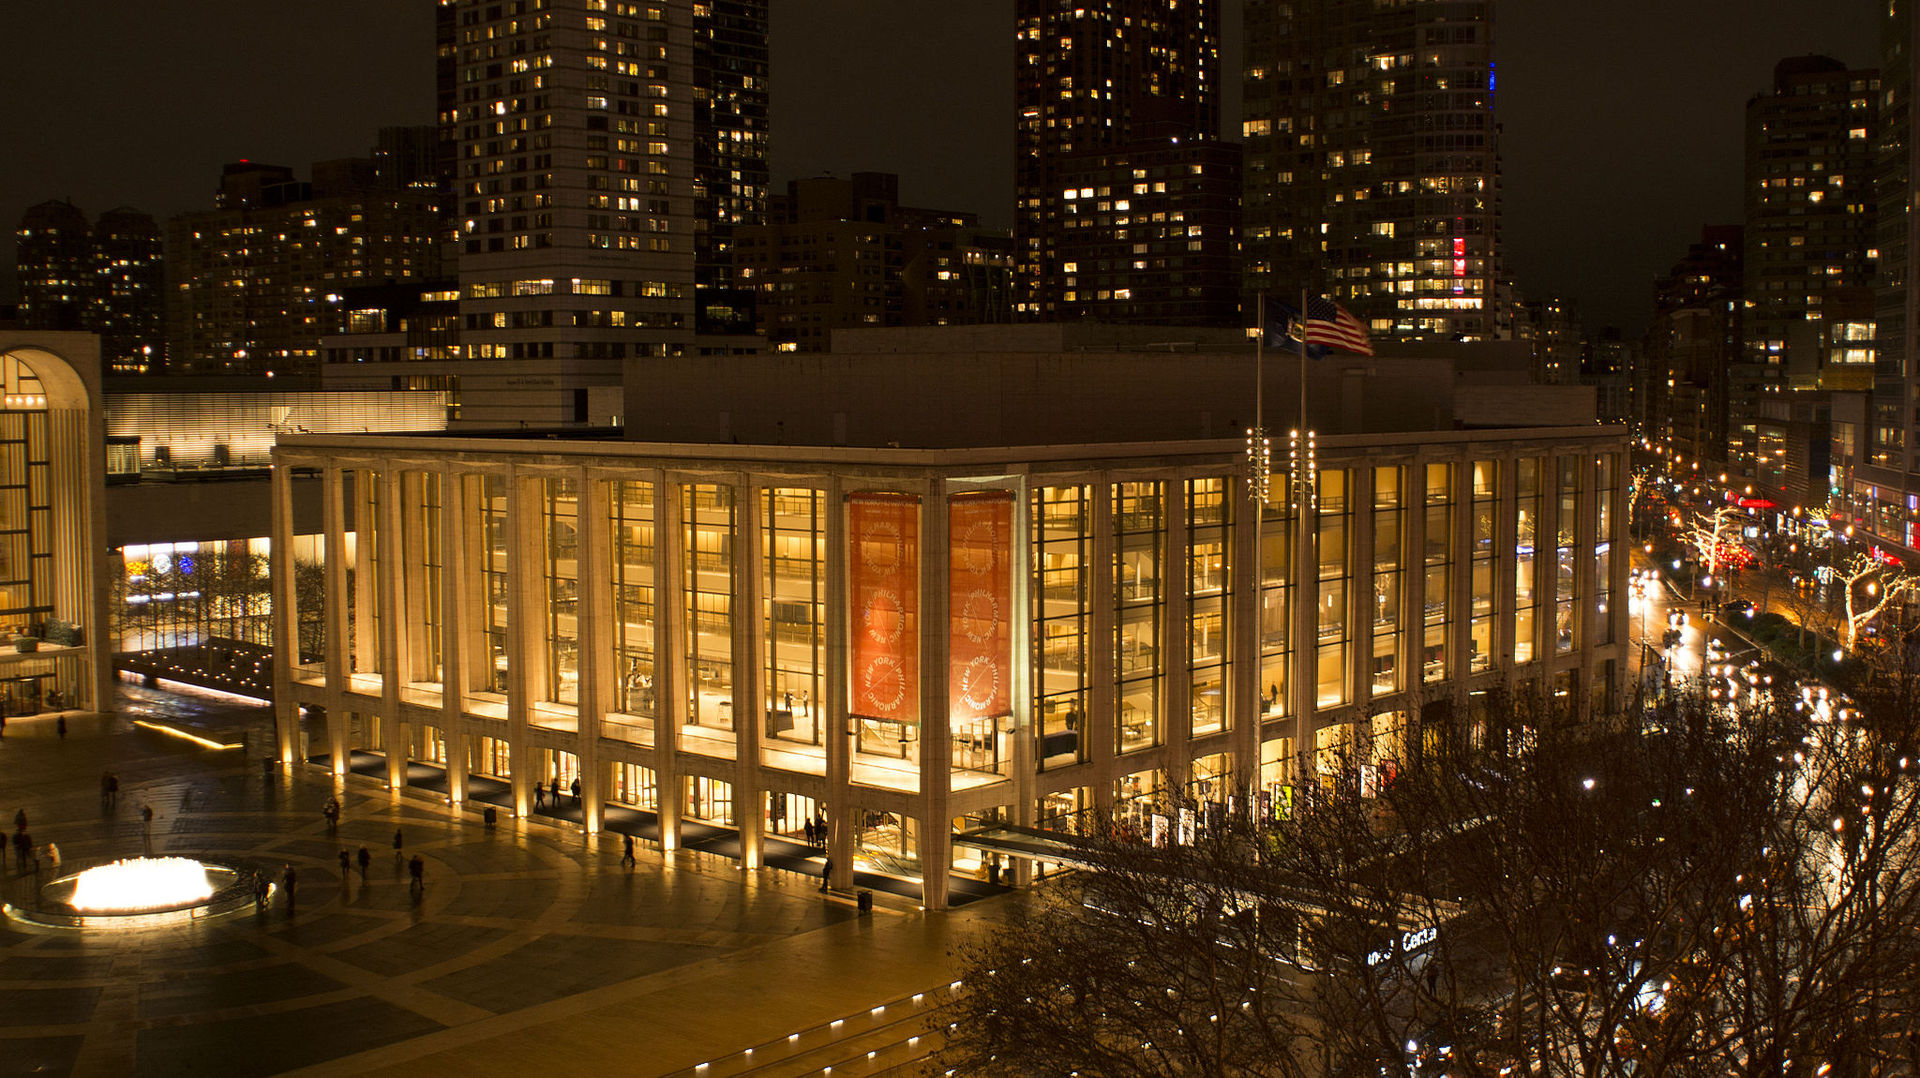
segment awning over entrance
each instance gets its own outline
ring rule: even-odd
[[[953,845],[1013,857],[1083,868],[1091,865],[1084,859],[1085,843],[1077,837],[1058,832],[1008,825],[997,825],[959,833],[953,836]]]

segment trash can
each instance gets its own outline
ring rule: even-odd
[[[857,892],[856,898],[858,911],[862,913],[870,913],[873,906],[873,892],[868,889],[862,889]]]

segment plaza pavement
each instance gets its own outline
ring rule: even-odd
[[[64,740],[50,718],[9,720],[0,744],[0,816],[24,808],[35,844],[58,843],[66,870],[142,852],[141,805],[154,808],[152,850],[299,875],[294,913],[280,905],[167,928],[112,933],[0,924],[0,1074],[390,1074],[671,1073],[947,983],[953,946],[973,924],[998,916],[1004,903],[992,897],[947,914],[920,913],[910,901],[881,892],[871,916],[819,893],[817,878],[771,867],[749,873],[718,853],[641,847],[638,867],[622,868],[620,835],[587,836],[561,819],[501,820],[496,832],[424,790],[397,794],[360,775],[338,782],[316,767],[261,769],[270,739],[266,709],[122,685],[118,714],[71,716]],[[132,725],[145,717],[242,746],[218,751]],[[426,889],[416,898],[391,840],[400,828],[406,857],[424,857]],[[8,852],[3,893],[18,902],[34,884]],[[372,852],[367,878],[339,872],[338,850]],[[320,810],[329,794],[344,803],[339,835],[330,835]],[[102,805],[99,776],[110,767],[120,778],[118,806]]]

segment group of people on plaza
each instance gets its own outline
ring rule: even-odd
[[[343,888],[349,883],[352,870],[356,863],[362,883],[366,882],[372,858],[370,850],[364,845],[353,855],[343,846],[338,851],[338,860]],[[410,892],[424,893],[424,859],[417,853],[406,862],[410,878]],[[338,798],[330,796],[321,809],[331,835],[337,832],[343,808]],[[292,913],[294,901],[294,870],[289,863],[284,869],[283,878],[287,911]],[[404,856],[404,836],[402,828],[396,827],[392,839],[396,866]],[[267,896],[265,878],[260,876],[258,901],[263,907]]]
[[[536,780],[533,784],[536,810],[544,809],[550,796],[553,811],[559,811],[562,806],[562,790],[559,778],[556,775],[546,787]],[[573,807],[577,808],[581,807],[581,782],[576,776],[572,781],[569,788],[571,794]]]
[[[823,847],[827,843],[829,835],[828,824],[824,817],[807,819],[804,823],[803,829],[806,842],[808,846]]]

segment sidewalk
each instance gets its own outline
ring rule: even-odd
[[[452,808],[428,789],[393,793],[371,779],[300,767],[263,776],[258,760],[269,744],[265,710],[138,692],[120,716],[70,716],[66,740],[35,720],[11,721],[0,747],[0,806],[26,809],[35,843],[57,842],[71,863],[139,853],[141,804],[155,807],[154,851],[298,870],[298,911],[243,912],[189,926],[119,934],[42,930],[0,921],[0,1071],[161,1075],[396,1072],[426,1064],[437,1072],[527,1075],[544,1069],[589,1066],[616,1073],[659,1074],[738,1051],[950,980],[950,946],[972,925],[996,917],[1005,903],[987,900],[959,913],[927,914],[884,892],[871,916],[817,892],[817,873],[766,868],[750,872],[716,851],[639,849],[637,867],[622,867],[619,833],[585,836],[566,818],[503,819],[489,832],[470,807]],[[156,718],[244,748],[219,751],[131,725],[131,718]],[[339,870],[338,853],[365,846],[374,854],[367,876]],[[122,780],[118,807],[101,804],[98,779],[110,767]],[[404,860],[418,853],[426,864],[424,893],[411,893]],[[333,795],[344,805],[338,834],[330,834],[319,808]],[[396,827],[404,833],[403,857],[390,848]],[[6,877],[8,888],[31,887],[27,877]]]

